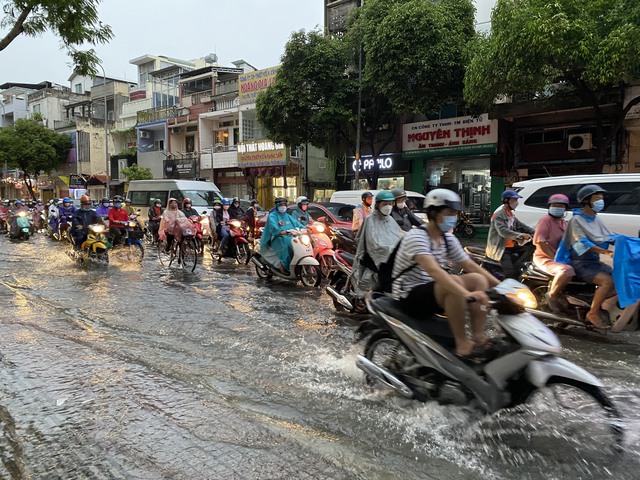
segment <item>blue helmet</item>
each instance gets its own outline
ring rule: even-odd
[[[519,195],[516,191],[512,190],[506,190],[502,193],[501,197],[503,201],[509,199],[516,199],[523,198],[523,197]]]
[[[22,205],[22,201],[18,199],[16,199],[14,203],[16,205]]]
[[[63,203],[71,203],[73,202],[71,198],[67,197],[64,197],[63,199]]]
[[[225,205],[230,205],[231,203],[231,201],[227,198],[223,198],[222,200],[222,204]]]

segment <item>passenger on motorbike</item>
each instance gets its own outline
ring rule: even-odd
[[[90,225],[98,224],[102,224],[104,223],[102,219],[92,207],[92,203],[91,198],[87,195],[83,195],[80,200],[81,204],[81,208],[75,211],[72,221],[72,229],[71,233],[73,240],[75,250],[80,250],[82,245],[87,240]]]
[[[158,242],[158,232],[161,219],[163,211],[162,204],[160,199],[154,199],[148,212],[149,222],[149,227],[151,231],[154,241]]]
[[[216,232],[219,238],[221,238],[219,249],[219,254],[224,254],[229,237],[230,236],[228,222],[233,219],[229,212],[231,204],[230,200],[226,199],[222,199],[222,209],[217,212],[216,217],[216,222],[217,228]]]
[[[71,224],[72,217],[75,212],[76,208],[73,204],[72,199],[68,197],[64,197],[62,201],[62,205],[58,207],[59,222]]]
[[[186,219],[186,218],[182,212],[178,209],[178,201],[174,198],[170,198],[168,202],[168,208],[164,211],[162,215],[158,233],[160,239],[166,243],[166,251],[170,253],[174,240],[179,228],[178,221]]]
[[[195,216],[199,217],[199,213],[192,206],[192,201],[188,198],[184,198],[183,201],[183,206],[182,211],[186,218],[190,218],[190,217],[195,215]]]
[[[288,274],[291,260],[293,256],[292,245],[292,237],[287,235],[287,231],[293,229],[301,229],[305,226],[287,212],[287,199],[284,197],[277,197],[274,202],[276,210],[270,213],[261,238],[261,249],[271,248],[281,263],[280,268],[284,274]]]
[[[541,270],[545,272],[553,278],[550,290],[547,295],[549,308],[555,312],[560,314],[565,303],[562,293],[575,274],[574,270],[571,266],[555,261],[555,256],[567,226],[567,221],[563,218],[569,206],[569,198],[563,194],[554,194],[548,198],[548,215],[542,217],[536,226],[533,243],[536,247],[532,262]]]
[[[229,210],[229,214],[231,218],[232,219],[236,219],[241,220],[245,212],[244,211],[240,206],[240,202],[238,198],[234,197],[231,203]]]
[[[303,196],[299,196],[296,200],[297,207],[291,213],[297,221],[306,226],[314,221],[310,216],[307,210],[308,210],[309,201],[307,197]]]
[[[523,243],[531,239],[535,231],[517,219],[514,212],[518,205],[518,199],[522,197],[512,190],[507,190],[502,193],[502,205],[496,210],[492,216],[487,240],[486,253],[488,257],[501,263],[506,278],[517,278],[520,270],[524,262],[529,260],[530,256],[533,252],[533,246],[524,246]]]
[[[361,227],[365,219],[372,212],[373,194],[367,191],[362,194],[361,197],[362,203],[354,208],[353,212],[352,227],[354,238]]]
[[[111,241],[114,246],[123,243],[126,230],[129,220],[129,215],[123,207],[123,200],[121,196],[115,196],[113,199],[113,206],[109,211],[108,215],[109,225],[109,235],[112,239]]]
[[[613,256],[613,251],[608,250],[609,244],[613,243],[612,234],[596,215],[604,209],[605,203],[603,194],[607,192],[598,185],[586,185],[577,192],[577,199],[583,208],[575,209],[563,237],[563,246],[558,253],[555,260],[567,261],[567,257],[577,276],[583,280],[598,286],[594,295],[589,312],[586,315],[586,319],[598,328],[607,328],[608,315],[601,311],[602,304],[614,291],[614,286],[611,267],[600,261],[600,255],[606,255]]]
[[[100,205],[96,210],[99,216],[103,217],[103,219],[108,217],[111,202],[109,198],[106,197],[101,200]]]
[[[20,199],[16,199],[13,206],[9,210],[10,228],[9,232],[10,236],[16,236],[18,232],[17,219],[20,213],[23,212],[28,213],[28,209]]]
[[[407,192],[400,188],[395,188],[390,191],[394,196],[395,200],[391,215],[392,217],[398,224],[403,231],[409,231],[414,226],[418,227],[423,224],[412,212],[407,205]]]
[[[49,219],[56,217],[57,217],[58,213],[59,199],[55,198],[53,199],[52,199],[47,210],[48,218]]]
[[[2,224],[4,228],[5,226],[6,228],[6,223],[8,218],[9,212],[9,202],[10,201],[6,200],[6,204],[4,199],[0,204],[0,224]]]
[[[124,205],[123,210],[125,210],[129,216],[134,215],[137,213],[133,206],[132,205],[132,201],[129,197],[124,200]]]
[[[250,206],[242,217],[242,221],[244,221],[249,228],[250,236],[252,239],[255,235],[257,215],[258,209],[257,210],[258,202],[255,200],[251,200]]]
[[[387,260],[403,233],[397,222],[390,216],[395,198],[389,190],[381,190],[376,196],[375,211],[365,219],[357,237],[358,243],[353,268],[354,290],[359,297],[364,297],[372,290],[377,281],[379,265]]]
[[[445,189],[435,189],[428,193],[425,201],[428,223],[421,228],[412,230],[405,235],[397,251],[392,274],[392,296],[400,302],[403,310],[410,316],[427,320],[433,314],[445,312],[447,316],[455,342],[456,354],[461,357],[476,357],[482,355],[489,344],[485,330],[485,324],[489,299],[486,293],[487,288],[499,284],[498,280],[468,257],[457,239],[451,231],[457,222],[457,213],[463,209],[460,198],[455,192]],[[457,276],[451,274],[441,266],[451,262],[459,263],[467,273]],[[470,314],[472,338],[468,338],[465,331],[465,317],[468,310]]]

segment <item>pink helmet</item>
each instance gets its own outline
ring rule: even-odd
[[[566,195],[562,194],[554,194],[549,197],[547,204],[549,204],[547,205],[554,203],[561,203],[566,205],[567,206],[570,204],[569,199]]]

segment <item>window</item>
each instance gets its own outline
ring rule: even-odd
[[[136,192],[128,192],[128,196],[132,201],[132,205],[149,205],[150,201],[149,192],[142,192],[138,191]],[[151,197],[154,198],[156,197]]]
[[[635,198],[636,206],[635,214],[640,214],[637,208],[638,189],[640,189],[640,182],[613,182],[609,183],[602,183],[600,186],[608,192],[604,195],[605,201],[604,213],[633,213],[626,211],[629,206],[633,204]]]
[[[600,186],[606,190],[605,198],[606,206],[604,212],[611,213],[629,213],[620,211],[616,212],[612,212],[609,208],[615,208],[620,210],[624,210],[629,202],[633,202],[633,198],[632,193],[637,191],[640,187],[640,183],[636,182],[612,182],[608,183],[601,183]],[[563,193],[569,197],[570,203],[570,208],[576,208],[580,207],[577,201],[576,195],[579,189],[588,183],[573,185],[560,185],[544,187],[537,190],[530,197],[525,200],[524,204],[528,206],[547,209],[547,201],[550,196],[557,193]]]
[[[162,205],[164,208],[167,204],[168,198],[168,192],[166,191],[152,191],[150,192],[149,193],[149,200],[147,201],[151,202],[151,199],[160,199]],[[132,203],[135,203],[133,202],[133,198],[132,197]]]
[[[76,83],[74,86],[74,92],[77,93],[81,94],[84,93],[82,83]]]
[[[195,150],[195,136],[191,135],[192,136],[187,136],[185,139],[185,144],[186,152],[189,153],[193,153]]]
[[[33,113],[41,113],[41,108],[40,104],[37,104],[33,105]]]
[[[191,198],[193,207],[202,207],[213,206],[214,200],[221,198],[216,192],[208,190],[178,190],[176,191],[172,191],[171,195],[178,200],[179,204],[181,204],[184,198]]]
[[[621,196],[605,209],[605,213],[640,215],[640,186],[631,192]]]
[[[164,139],[154,140],[154,151],[164,151]]]

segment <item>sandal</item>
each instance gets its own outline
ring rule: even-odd
[[[467,355],[462,355],[455,352],[455,356],[464,363],[470,365],[479,365],[487,362],[487,354],[489,353],[489,349],[485,345],[475,345],[471,353]]]
[[[586,320],[592,327],[603,330],[606,330],[612,328],[608,321],[608,315],[602,311],[598,311],[598,317],[596,321],[594,321],[590,318],[588,314],[585,316]],[[607,319],[604,319],[606,315]]]

